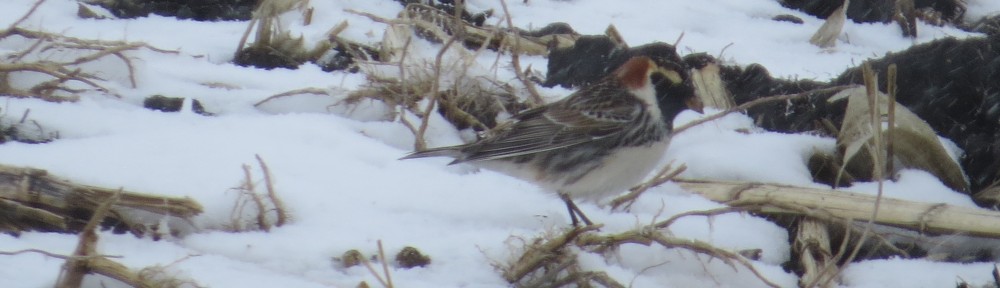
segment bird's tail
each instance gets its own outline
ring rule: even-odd
[[[400,160],[419,158],[430,157],[446,157],[459,158],[463,155],[460,150],[462,146],[450,146],[446,147],[433,148],[421,151],[416,151],[409,154],[399,159]]]

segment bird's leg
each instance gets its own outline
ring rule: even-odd
[[[569,213],[571,217],[571,222],[574,227],[577,227],[580,219],[588,226],[593,225],[593,224],[589,219],[569,197],[567,194],[559,192],[559,197],[565,202]],[[579,220],[577,219],[579,215]]]

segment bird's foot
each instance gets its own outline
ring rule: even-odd
[[[568,195],[563,193],[559,193],[560,197],[566,204],[569,214],[571,218],[571,222],[573,227],[579,227],[580,221],[581,221],[588,226],[594,225],[593,223],[572,200]]]

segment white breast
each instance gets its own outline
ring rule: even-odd
[[[656,166],[660,161],[669,143],[669,139],[644,146],[625,148],[604,158],[604,164],[589,173],[578,181],[567,185],[559,185],[563,183],[552,183],[548,188],[562,191],[569,194],[572,198],[595,201],[607,196],[616,195],[621,193],[642,181]]]

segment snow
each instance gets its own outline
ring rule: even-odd
[[[732,114],[706,124],[695,127],[676,136],[672,141],[670,150],[667,157],[685,165],[689,168],[680,176],[695,179],[711,179],[741,181],[757,181],[821,187],[814,183],[806,164],[814,150],[834,154],[835,139],[803,134],[788,134],[765,131],[754,126],[751,118],[741,114]],[[678,116],[679,124],[687,123],[687,117],[697,117],[696,113],[689,111]],[[719,113],[718,110],[708,109],[705,114]],[[762,163],[766,163],[767,169],[761,169]],[[737,146],[732,143],[742,143]]]
[[[413,134],[399,122],[386,121],[388,110],[379,102],[363,101],[355,105],[333,105],[365,84],[365,75],[340,72],[325,73],[314,65],[267,71],[228,64],[247,22],[196,22],[156,16],[127,20],[77,19],[75,0],[48,0],[21,26],[86,39],[141,41],[177,53],[163,53],[142,49],[128,54],[136,68],[138,86],[131,88],[123,62],[110,59],[87,67],[100,71],[120,99],[89,91],[76,103],[52,103],[39,100],[5,98],[2,107],[4,123],[18,119],[25,111],[48,131],[57,131],[61,139],[45,144],[0,144],[1,163],[39,168],[83,184],[194,198],[206,211],[194,219],[191,235],[160,240],[101,232],[98,251],[135,270],[160,265],[165,273],[208,287],[355,287],[360,281],[379,285],[365,267],[344,268],[333,259],[354,248],[367,256],[376,254],[379,239],[390,256],[409,245],[433,258],[429,266],[410,269],[390,266],[393,282],[402,287],[508,287],[495,267],[515,259],[524,243],[540,236],[559,234],[570,223],[562,201],[531,183],[467,165],[447,166],[448,158],[397,161],[412,149]],[[582,34],[600,34],[612,23],[632,46],[657,41],[678,43],[679,53],[707,52],[735,65],[761,63],[777,77],[827,80],[863,60],[943,37],[977,37],[953,28],[921,25],[918,40],[902,39],[896,24],[848,24],[836,48],[824,51],[806,42],[823,20],[783,8],[772,0],[665,1],[639,0],[628,3],[592,0],[560,1],[507,1],[515,26],[538,28],[552,22],[566,22]],[[812,150],[833,151],[835,140],[812,135],[791,135],[760,130],[748,116],[733,114],[675,136],[665,158],[688,166],[684,178],[773,182],[816,188],[805,165]],[[618,281],[637,287],[765,287],[749,270],[682,249],[627,244],[609,256],[580,252],[582,268],[603,271]],[[762,249],[762,258],[752,263],[765,277],[784,287],[796,286],[797,276],[781,269],[791,250],[786,230],[762,218],[736,213],[709,217],[685,217],[667,229],[672,236],[705,241],[726,250]],[[850,265],[842,275],[845,287],[942,287],[962,279],[973,284],[986,284],[993,263],[957,264],[885,258]],[[304,27],[295,12],[283,17],[288,28],[311,44],[322,39],[329,28],[345,20],[350,24],[341,36],[363,43],[380,42],[386,26],[344,9],[367,12],[392,19],[402,8],[392,0],[357,0],[353,1],[309,1],[314,10],[313,24]],[[601,233],[624,232],[683,212],[718,208],[722,205],[691,194],[670,182],[644,193],[628,212],[614,211],[599,203],[578,203],[590,218],[605,225]],[[251,165],[255,180],[263,177],[254,155],[266,160],[279,194],[291,212],[291,223],[268,232],[227,232],[243,175],[242,164]],[[63,260],[32,253],[0,256],[0,267],[33,267],[29,269],[0,269],[0,287],[37,287],[53,285]],[[895,182],[886,183],[885,196],[974,207],[970,201],[923,171],[904,170]],[[65,255],[72,254],[78,236],[31,232],[18,236],[0,235],[0,251],[38,249]],[[215,116],[207,117],[188,112],[164,113],[140,108],[145,96],[195,97]],[[508,57],[484,50],[468,73],[514,82]],[[456,131],[435,115],[427,132],[430,147],[461,143],[469,133]],[[34,0],[0,0],[0,27],[5,27],[25,13]],[[414,39],[409,62],[431,63],[440,45]],[[253,106],[271,95],[302,88],[320,88],[332,94],[287,97]],[[470,11],[496,10],[487,23],[502,23],[499,1],[469,1]],[[996,1],[969,1],[970,16],[1000,13]],[[546,60],[541,57],[522,57],[523,65],[544,72]],[[121,286],[108,278],[88,277],[86,287]],[[769,20],[777,14],[791,14],[806,20],[802,25]],[[563,88],[540,89],[545,98],[555,99],[571,92]],[[875,183],[862,183],[849,189],[862,193],[875,193]],[[996,241],[973,239],[962,242],[979,247],[997,247]],[[25,43],[0,42],[2,52],[22,50]],[[678,117],[678,125],[702,116],[689,110]],[[396,73],[391,66],[381,70],[388,75]]]
[[[893,259],[886,260],[875,260],[867,261],[850,266],[845,272],[844,283],[852,287],[951,287],[963,282],[968,283],[988,283],[994,280],[989,276],[994,265],[951,263],[938,263],[925,260],[919,260],[901,261]],[[930,266],[934,267],[934,273],[913,273],[917,271],[923,271]],[[948,275],[948,277],[939,277],[942,275]],[[871,273],[875,271],[879,273]]]
[[[1000,14],[1000,2],[987,0],[970,0],[966,1],[968,10],[965,15],[966,19],[972,21],[976,21],[984,17],[993,16]]]

